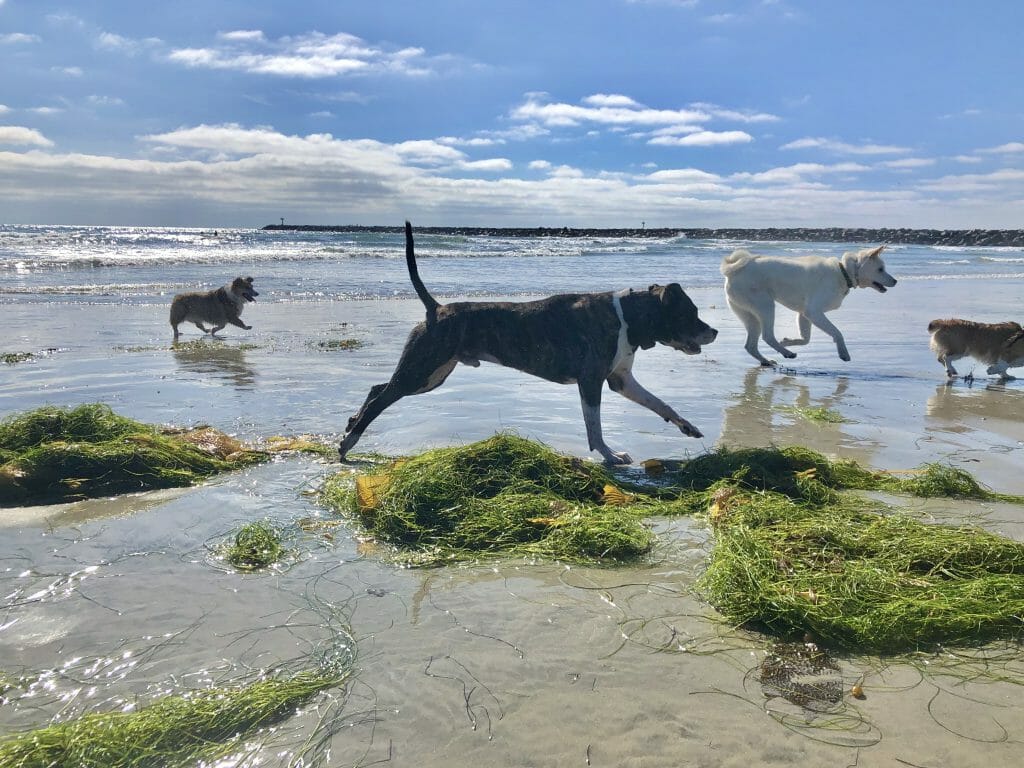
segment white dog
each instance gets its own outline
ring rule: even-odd
[[[839,307],[852,287],[871,287],[883,293],[898,282],[886,270],[880,255],[885,246],[846,253],[840,258],[813,256],[791,258],[756,256],[741,248],[723,259],[721,270],[726,279],[725,288],[729,305],[748,331],[744,349],[764,366],[775,365],[758,351],[758,336],[788,360],[797,355],[785,347],[808,344],[812,323],[829,335],[835,341],[840,359],[847,361],[851,359],[842,334],[826,317],[826,313]],[[774,331],[775,306],[777,302],[797,313],[800,338],[777,340]]]

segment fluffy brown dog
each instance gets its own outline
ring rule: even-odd
[[[1016,322],[1009,322],[990,324],[961,319],[939,319],[929,322],[928,331],[932,334],[930,346],[937,356],[938,361],[945,366],[948,377],[952,378],[958,375],[951,362],[969,356],[988,366],[987,373],[999,375],[1002,380],[1014,378],[1007,373],[1007,368],[1024,366],[1024,328]]]
[[[248,330],[253,326],[242,323],[240,317],[246,301],[254,301],[259,294],[253,287],[253,277],[237,277],[231,283],[215,290],[204,292],[194,292],[179,294],[173,298],[170,310],[170,323],[174,332],[174,340],[178,340],[179,334],[178,325],[183,322],[192,322],[204,333],[215,334],[229,324]],[[214,326],[210,330],[205,327],[204,322]]]

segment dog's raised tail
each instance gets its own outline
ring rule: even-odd
[[[738,249],[724,258],[720,266],[720,270],[723,275],[727,277],[735,272],[748,262],[754,258],[746,249]]]
[[[411,222],[405,221],[406,261],[411,281],[418,296],[425,306],[427,313],[427,322],[433,322],[436,318],[436,312],[440,305],[429,293],[419,276],[414,251],[414,247]]]

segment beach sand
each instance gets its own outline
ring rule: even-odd
[[[318,653],[346,625],[356,638],[358,678],[340,705],[346,723],[331,740],[329,765],[647,766],[852,765],[992,766],[1016,764],[1024,730],[1024,703],[1018,684],[968,681],[970,666],[951,677],[934,673],[935,659],[842,658],[843,689],[862,677],[866,700],[846,699],[839,711],[820,715],[765,696],[755,674],[769,639],[725,627],[692,590],[710,544],[708,531],[690,520],[654,521],[660,542],[651,563],[612,570],[515,561],[424,570],[399,569],[385,563],[347,527],[330,537],[300,532],[297,521],[329,515],[309,492],[340,465],[290,456],[191,489],[0,512],[3,555],[0,666],[6,672],[50,670],[50,686],[30,704],[0,707],[0,733],[40,725],[60,710],[70,713],[137,694],[241,676],[255,668]],[[685,458],[717,446],[803,445],[877,468],[909,469],[930,461],[952,462],[999,491],[1024,495],[1024,382],[995,383],[976,365],[974,383],[951,382],[928,350],[927,322],[943,315],[1010,320],[1018,288],[995,281],[939,281],[902,283],[886,296],[856,291],[832,317],[845,334],[853,360],[844,364],[820,332],[785,368],[759,369],[742,349],[742,331],[718,288],[690,292],[706,320],[720,330],[719,340],[692,358],[664,348],[638,353],[636,378],[705,432],[703,440],[690,439],[642,408],[606,391],[602,411],[606,441],[636,458]],[[415,300],[257,304],[245,310],[253,331],[228,328],[220,341],[171,346],[165,306],[28,303],[4,306],[4,351],[40,352],[33,361],[0,367],[0,417],[47,404],[108,403],[118,412],[144,421],[180,425],[207,423],[246,439],[312,433],[336,440],[372,385],[388,378],[410,327],[424,313]],[[577,391],[487,364],[475,369],[461,367],[436,392],[402,400],[374,422],[355,450],[399,454],[481,439],[503,429],[542,441],[560,451],[589,459]],[[242,576],[219,567],[210,550],[244,523],[262,518],[290,527],[294,559],[285,571]],[[1024,541],[1024,509],[1008,504],[900,499],[898,503],[938,522],[971,521]],[[291,743],[300,743],[321,717],[311,710],[293,720]],[[800,408],[834,409],[847,421],[821,424],[801,415]],[[355,338],[358,349],[328,350],[325,342]],[[1018,676],[1024,671],[1018,661],[997,661]]]

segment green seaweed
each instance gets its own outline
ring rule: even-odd
[[[140,768],[144,766],[188,766],[212,763],[243,747],[242,740],[257,730],[281,722],[320,692],[344,684],[349,674],[349,670],[331,671],[314,670],[286,676],[267,677],[245,686],[213,688],[162,697],[136,710],[95,712],[73,719],[0,739],[0,764],[7,768]]]
[[[192,485],[215,474],[232,470],[264,460],[267,453],[246,449],[225,435],[209,428],[170,433],[116,414],[105,404],[87,404],[71,409],[48,406],[0,421],[0,506],[65,501],[144,490]]]
[[[239,570],[256,570],[270,566],[281,559],[285,552],[279,532],[267,521],[244,524],[236,534],[232,543],[223,547],[220,553],[225,560]]]

